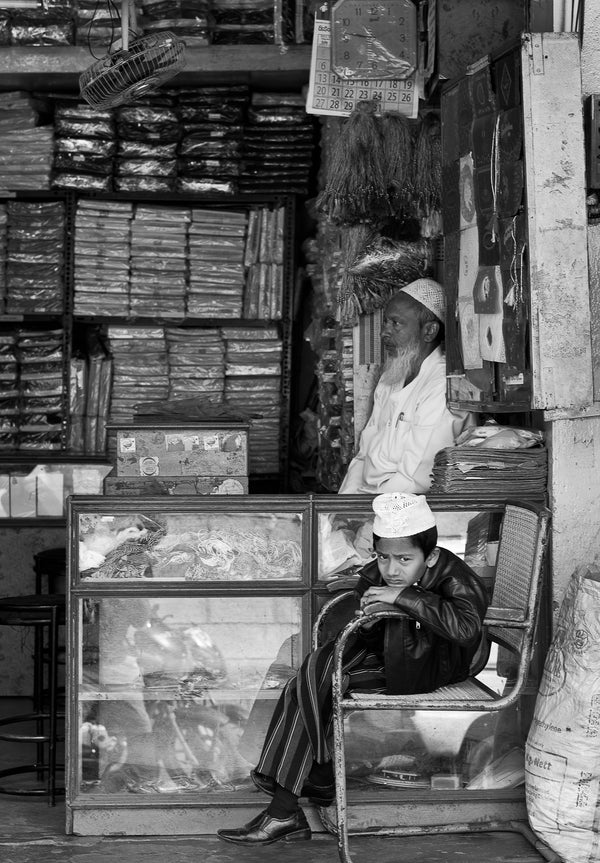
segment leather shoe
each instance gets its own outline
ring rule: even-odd
[[[328,807],[335,801],[335,785],[319,786],[314,785],[307,779],[302,788],[301,796],[306,798],[314,805],[324,807]],[[270,796],[274,796],[276,783],[275,780],[271,777],[253,770],[250,774],[252,781],[258,789]]]
[[[293,815],[285,819],[277,819],[270,816],[266,810],[257,817],[241,828],[217,830],[217,836],[225,841],[241,845],[267,845],[281,840],[286,841],[298,841],[311,839],[311,831],[303,811],[299,808]]]

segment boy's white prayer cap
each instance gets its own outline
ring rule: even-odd
[[[373,500],[372,505],[375,516],[373,524],[373,533],[377,536],[384,538],[396,538],[415,535],[436,525],[435,517],[426,500],[425,495],[416,495],[398,492],[380,494]]]

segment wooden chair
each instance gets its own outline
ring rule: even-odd
[[[501,694],[487,687],[477,676],[482,664],[467,680],[426,693],[411,695],[390,695],[342,692],[342,657],[347,640],[365,620],[404,616],[402,611],[383,610],[349,622],[338,634],[334,653],[333,690],[333,755],[336,790],[338,851],[343,863],[351,863],[347,818],[346,770],[344,742],[344,715],[359,710],[484,711],[498,711],[516,704],[527,682],[540,601],[540,588],[544,550],[547,540],[549,513],[546,508],[524,503],[507,503],[503,519],[492,599],[484,621],[484,633],[490,645],[494,643],[508,650],[514,657],[516,674]],[[359,831],[361,835],[413,835],[435,833],[475,832],[479,830],[516,830],[524,834],[543,854],[550,850],[540,844],[526,824],[518,822],[481,824],[465,823],[445,825],[382,827]],[[313,629],[313,642],[318,646],[328,613],[346,596],[347,592],[330,599],[321,610]],[[549,855],[548,860],[559,859]]]

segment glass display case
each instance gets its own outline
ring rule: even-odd
[[[76,496],[69,498],[69,616],[67,832],[86,834],[212,833],[222,823],[224,807],[235,806],[237,820],[253,817],[266,802],[250,780],[277,697],[310,648],[311,629],[316,613],[337,588],[354,585],[361,565],[373,558],[371,497],[279,495],[226,498],[176,497],[172,499]],[[349,765],[358,795],[399,791],[384,770],[395,764],[414,794],[419,789],[465,789],[491,757],[494,729],[479,722],[473,742],[473,715],[447,717],[443,727],[428,728],[429,717],[408,717],[400,727],[366,713],[351,727]],[[437,514],[440,543],[466,559],[493,587],[493,549],[498,537],[502,507],[468,508],[463,504],[430,501]],[[351,597],[339,607],[332,631],[353,613]],[[502,686],[502,671],[492,657],[489,679]]]

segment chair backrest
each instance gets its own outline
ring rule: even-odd
[[[493,594],[488,613],[493,620],[494,610],[498,610],[498,616],[524,623],[522,628],[489,625],[488,635],[500,644],[516,652],[522,652],[525,642],[533,637],[532,630],[535,626],[541,581],[543,557],[547,536],[550,513],[545,507],[516,503],[506,503],[499,545]]]

